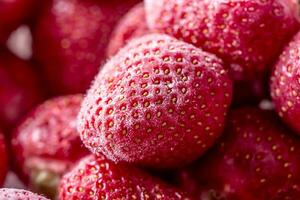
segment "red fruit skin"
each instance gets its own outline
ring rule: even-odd
[[[131,163],[154,168],[169,168],[181,166],[194,160],[206,151],[212,145],[222,132],[226,114],[231,102],[232,90],[232,84],[221,60],[211,54],[205,52],[191,45],[177,40],[166,35],[156,34],[150,34],[132,41],[105,65],[96,78],[83,103],[79,116],[78,128],[84,143],[94,154],[103,153],[110,159],[116,161],[125,161]]]
[[[83,146],[80,139],[79,134],[76,129],[76,123],[77,117],[83,97],[80,95],[71,95],[67,96],[58,97],[48,100],[34,109],[19,125],[13,135],[12,142],[12,147],[14,154],[15,165],[18,173],[25,182],[29,185],[31,185],[32,174],[36,172],[35,170],[42,171],[49,171],[59,176],[60,176],[70,169],[75,163],[89,153]]]
[[[206,196],[216,196],[220,197],[211,199],[238,200],[263,200],[267,199],[271,200],[294,199],[298,199],[300,192],[300,139],[292,136],[287,129],[285,129],[272,111],[265,111],[254,108],[241,108],[234,111],[230,114],[226,130],[218,145],[213,150],[197,163],[181,172],[181,183],[186,190],[194,194],[199,199],[205,199]]]
[[[270,84],[271,96],[273,101],[275,105],[276,110],[279,115],[287,125],[300,135],[300,126],[299,122],[300,116],[300,101],[299,97],[300,91],[300,63],[299,59],[300,53],[300,33],[298,33],[285,49],[279,58],[277,63],[276,63],[271,76]]]
[[[110,57],[114,55],[131,40],[135,38],[140,37],[149,33],[150,33],[148,26],[147,26],[145,14],[144,3],[139,3],[141,4],[138,4],[134,7],[119,21],[112,34],[107,50],[108,57]]]
[[[4,43],[8,37],[10,33],[20,25],[26,21],[30,16],[35,7],[35,6],[38,1],[34,0],[2,0],[0,3],[0,14],[1,12],[0,19],[0,43]]]
[[[34,57],[38,60],[41,65],[44,76],[48,82],[54,94],[64,94],[83,93],[88,87],[102,64],[105,60],[106,48],[113,28],[122,15],[128,11],[139,0],[133,0],[121,3],[92,0],[81,1],[79,0],[55,0],[47,5],[33,28],[34,42],[33,46],[34,50]]]
[[[279,0],[230,0],[226,1],[220,0],[171,0],[163,0],[159,1],[145,0],[146,16],[150,30],[157,31],[168,34],[192,44],[214,54],[223,59],[225,63],[229,66],[231,75],[234,80],[252,80],[268,71],[270,65],[276,58],[283,47],[299,29],[298,12],[298,7],[294,5],[291,1]]]
[[[3,188],[1,189],[0,190],[0,199],[3,200],[48,200],[48,199],[39,195],[33,193],[29,191],[19,189],[15,189]]]
[[[43,99],[43,93],[40,87],[41,84],[31,62],[22,60],[18,58],[9,52],[5,50],[0,50],[0,115],[0,126],[5,133],[8,134],[26,113]]]
[[[186,200],[191,199],[183,192],[170,186],[158,179],[149,175],[145,172],[134,167],[122,163],[116,164],[102,156],[96,158],[93,156],[89,156],[81,161],[73,170],[64,176],[61,182],[59,200],[68,200],[83,199],[87,200],[114,199],[135,199],[139,200],[146,199],[163,199],[178,200],[182,199]]]
[[[1,131],[0,132],[0,187],[2,186],[5,180],[7,173],[8,169],[7,158],[6,149],[5,140],[3,135]]]

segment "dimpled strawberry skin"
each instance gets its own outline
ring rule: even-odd
[[[0,132],[0,188],[4,182],[7,172],[8,168],[7,170],[7,159],[5,143],[4,137],[1,131]]]
[[[300,116],[300,101],[299,97],[300,91],[300,63],[299,59],[300,53],[300,33],[298,33],[286,48],[279,58],[278,62],[275,65],[274,69],[272,73],[270,85],[271,91],[271,95],[277,111],[280,117],[293,129],[300,135],[300,126],[299,122]]]
[[[228,124],[224,135],[214,150],[203,159],[182,174],[185,180],[182,183],[186,189],[191,188],[189,183],[196,183],[199,187],[192,191],[201,196],[217,194],[225,199],[236,200],[240,199],[247,200],[262,200],[269,199],[273,200],[292,199],[298,199],[300,192],[300,142],[299,138],[295,138],[285,129],[272,111],[265,111],[254,108],[243,108],[233,111],[229,116]]]
[[[192,44],[214,54],[223,59],[225,63],[229,65],[231,74],[234,80],[251,80],[263,74],[269,67],[283,47],[297,31],[299,27],[298,17],[296,17],[298,9],[295,9],[294,3],[283,0],[230,0],[226,1],[222,0],[163,0],[159,1],[145,0],[146,16],[150,30],[166,33],[180,39]]]
[[[33,68],[33,64],[28,61],[25,61],[18,58],[9,52],[5,50],[0,50],[0,115],[0,126],[5,134],[8,134],[25,114],[43,99],[43,95],[41,91],[40,85],[41,85],[37,75]]]
[[[0,199],[3,200],[48,200],[47,198],[43,197],[25,190],[15,189],[2,188],[1,190],[0,188]]]
[[[189,199],[186,194],[177,189],[170,186],[160,180],[151,176],[145,172],[131,166],[128,166],[124,164],[116,164],[102,156],[96,158],[93,156],[89,156],[81,161],[72,171],[65,175],[61,182],[60,189],[60,200],[68,200],[83,199],[87,200],[114,199],[134,199],[138,200],[147,199],[151,199],[155,200],[162,199],[178,200],[182,199],[187,200]]]
[[[13,134],[12,145],[16,167],[21,168],[18,172],[27,179],[33,171],[31,170],[49,170],[59,175],[61,175],[71,168],[73,164],[89,153],[87,151],[83,146],[76,128],[77,117],[83,97],[80,95],[71,95],[69,96],[63,96],[48,100],[33,110],[23,121],[17,128]]]
[[[206,151],[217,139],[223,130],[224,120],[231,102],[232,84],[227,73],[224,69],[222,61],[213,55],[205,52],[193,46],[165,35],[157,34],[151,34],[132,41],[120,52],[107,63],[96,78],[83,103],[79,116],[79,131],[84,144],[94,153],[102,152],[110,159],[117,161],[124,161],[149,167],[160,168],[178,167],[194,160]]]
[[[81,1],[79,0],[55,0],[52,2],[50,0],[33,28],[34,41],[33,45],[34,55],[41,65],[44,76],[52,90],[53,94],[66,94],[83,93],[89,87],[90,83],[99,70],[100,65],[105,61],[106,47],[112,30],[119,18],[131,8],[139,0],[132,0],[121,3],[104,1],[90,0]]]
[[[141,3],[139,4],[138,4],[129,11],[118,23],[113,32],[107,49],[107,53],[109,57],[113,56],[132,39],[135,38],[140,37],[149,33],[149,30],[146,22],[144,5],[145,4]]]

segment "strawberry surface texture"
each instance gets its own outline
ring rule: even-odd
[[[280,117],[292,128],[296,131],[296,133],[300,134],[300,126],[299,122],[300,116],[300,100],[299,96],[300,90],[300,64],[299,60],[300,52],[300,33],[298,33],[291,42],[287,46],[284,51],[280,56],[276,64],[272,73],[270,84],[271,91],[271,95],[275,105],[277,111]]]
[[[26,182],[28,186],[36,190],[49,193],[48,195],[55,195],[55,190],[59,182],[60,177],[66,172],[79,160],[89,153],[83,146],[76,128],[76,121],[82,99],[83,99],[82,95],[70,95],[51,99],[40,105],[31,112],[17,128],[13,135],[12,146],[14,153],[14,158],[16,167],[22,179]]]
[[[2,188],[1,190],[0,188],[0,199],[3,200],[48,200],[48,199],[41,196],[25,190],[13,189],[6,188]]]
[[[218,144],[205,158],[200,159],[198,163],[181,172],[181,182],[184,188],[195,194],[200,199],[225,199],[236,200],[240,199],[247,200],[262,200],[269,199],[276,200],[291,199],[296,200],[300,194],[300,150],[299,148],[300,142],[299,138],[295,138],[282,124],[276,116],[273,111],[265,111],[248,107],[231,111],[225,133]]]
[[[78,128],[84,144],[95,154],[103,152],[109,159],[116,161],[124,161],[149,167],[162,168],[176,167],[192,161],[202,154],[212,145],[222,132],[226,114],[231,102],[232,90],[232,84],[221,60],[214,56],[186,43],[177,40],[166,35],[155,34],[142,37],[133,41],[107,63],[97,76],[84,101],[78,118],[79,122]]]
[[[145,0],[146,15],[149,27],[152,30],[168,34],[202,48],[207,51],[215,54],[224,60],[230,69],[231,75],[234,80],[250,80],[262,75],[270,66],[283,47],[299,29],[299,19],[297,6],[293,1],[277,0],[230,0],[226,1],[222,0],[163,0],[159,1]]]
[[[90,200],[113,199],[149,199],[157,200],[161,199],[178,200],[189,200],[191,199],[183,192],[173,187],[168,185],[160,180],[151,176],[145,172],[133,167],[130,167],[124,164],[116,164],[102,156],[97,157],[89,156],[81,161],[73,170],[63,177],[60,187],[60,200],[70,200],[81,199]]]

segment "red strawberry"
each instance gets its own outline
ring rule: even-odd
[[[95,154],[103,152],[110,159],[117,161],[124,161],[150,167],[159,168],[176,167],[192,161],[201,155],[212,145],[222,132],[225,117],[229,106],[231,102],[232,84],[227,73],[224,69],[222,61],[213,55],[205,52],[193,46],[165,35],[151,34],[132,41],[120,52],[106,64],[96,78],[83,103],[79,119],[79,128],[83,142]]]
[[[0,114],[0,126],[5,133],[9,132],[16,124],[20,119],[25,114],[35,105],[39,102],[42,98],[40,87],[40,83],[31,63],[20,59],[5,50],[0,50]]]
[[[0,199],[3,200],[47,200],[46,198],[30,192],[25,190],[15,189],[2,188],[1,190],[0,188]]]
[[[106,48],[110,35],[115,24],[128,9],[135,4],[139,0],[133,0],[118,3],[109,1],[87,0],[83,1],[77,0],[53,0],[53,3],[50,2],[43,12],[33,30],[34,38],[34,55],[42,66],[45,78],[47,79],[54,93],[62,94],[84,92],[98,71],[101,64],[105,59],[105,54]]]
[[[300,101],[299,97],[300,93],[300,63],[299,59],[300,53],[300,34],[299,32],[285,49],[275,66],[271,79],[271,95],[277,111],[282,119],[292,128],[300,135],[300,126],[299,122],[300,116]]]
[[[107,52],[108,56],[112,56],[114,55],[131,40],[134,38],[140,37],[150,32],[149,31],[146,21],[145,14],[144,5],[145,4],[141,3],[131,9],[120,21],[113,32],[108,46]]]
[[[7,172],[8,168],[7,170],[7,158],[6,153],[5,142],[2,132],[0,132],[0,188],[4,182]]]
[[[170,186],[138,169],[124,164],[116,164],[102,156],[96,158],[93,156],[89,156],[81,161],[74,169],[63,177],[60,187],[60,200],[71,200],[82,199],[86,200],[115,199],[129,199],[144,200],[149,199],[157,200],[161,199],[172,200],[183,199],[187,200],[189,199],[186,194],[177,189]]]
[[[203,197],[211,196],[207,199],[238,200],[279,200],[288,199],[295,200],[299,198],[300,194],[300,142],[299,138],[294,138],[280,123],[273,112],[260,110],[255,108],[242,108],[231,113],[224,136],[214,150],[198,163],[186,170],[183,174],[184,179],[183,184],[189,189],[191,184],[194,185],[194,190],[200,199],[206,199]]]
[[[12,148],[14,152],[17,170],[25,180],[31,188],[53,197],[61,175],[67,171],[81,158],[87,154],[87,150],[83,148],[79,135],[76,129],[76,121],[82,99],[82,95],[73,95],[71,96],[67,96],[55,98],[47,101],[39,106],[34,110],[30,114],[18,127],[13,136],[12,143]]]
[[[6,40],[10,33],[20,25],[26,21],[31,14],[33,10],[35,5],[38,1],[39,0],[4,0],[0,1],[0,14],[1,12],[0,19],[0,43],[2,43]]]
[[[207,51],[215,54],[221,58],[229,65],[232,76],[234,80],[251,80],[265,73],[280,51],[285,43],[294,35],[299,28],[298,13],[298,8],[292,1],[280,0],[199,0],[159,0],[161,1],[146,0],[146,16],[151,30],[166,33],[202,48]]]

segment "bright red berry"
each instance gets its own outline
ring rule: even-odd
[[[74,169],[63,177],[60,187],[60,200],[71,200],[82,199],[86,200],[115,199],[135,199],[139,200],[146,199],[154,199],[187,200],[189,199],[186,194],[177,189],[170,186],[158,179],[151,176],[145,172],[131,166],[121,163],[117,164],[101,156],[97,158],[90,156],[81,161]]]
[[[74,95],[68,96],[59,97],[49,100],[35,108],[18,127],[13,135],[12,144],[12,148],[14,152],[14,157],[17,170],[21,176],[33,190],[41,192],[45,194],[54,196],[61,176],[73,166],[81,158],[88,154],[87,150],[83,146],[76,128],[77,115],[79,111],[82,100],[82,95]]]
[[[49,2],[49,5],[45,7],[36,25],[33,29],[34,39],[34,55],[40,63],[45,77],[48,81],[52,89],[55,94],[78,93],[85,92],[91,81],[99,70],[100,65],[105,61],[106,47],[111,33],[114,26],[124,13],[128,11],[139,0],[132,0],[118,3],[109,1],[87,0],[83,1],[77,0],[55,0]]]
[[[204,197],[211,197],[207,199],[254,200],[263,200],[270,199],[274,200],[293,199],[298,199],[300,192],[300,142],[299,138],[295,138],[285,129],[272,111],[265,111],[254,108],[241,108],[243,109],[234,110],[230,115],[224,136],[214,150],[196,164],[183,172],[183,184],[187,190],[193,187],[196,195]]]
[[[117,161],[124,161],[150,167],[159,168],[176,167],[192,161],[201,155],[212,145],[222,132],[226,114],[231,102],[232,84],[227,73],[224,69],[222,61],[213,55],[205,52],[189,44],[177,40],[166,35],[156,34],[150,34],[132,41],[105,65],[96,78],[83,103],[79,118],[79,128],[83,142],[94,153],[103,153],[110,159]]]
[[[149,31],[149,30],[146,22],[144,4],[140,3],[131,9],[118,23],[111,36],[107,51],[108,56],[112,56],[114,55],[131,40],[134,38],[140,37],[150,32]]]
[[[300,53],[300,33],[298,33],[286,48],[279,58],[278,62],[275,65],[275,67],[271,77],[271,95],[277,111],[282,119],[293,129],[300,135],[300,126],[299,122],[300,116],[300,101],[299,97],[300,93],[300,63],[299,59]]]
[[[6,148],[4,136],[3,135],[1,131],[0,134],[0,188],[4,182],[4,180],[5,180],[8,168],[7,165],[7,161]]]
[[[0,199],[3,200],[49,200],[46,198],[41,196],[30,192],[25,190],[15,189],[2,188],[1,190],[0,188]]]
[[[0,14],[1,12],[0,19],[0,43],[1,43],[5,42],[10,33],[20,25],[25,22],[32,13],[33,9],[34,11],[35,4],[39,1],[35,0],[4,0],[0,1]]]
[[[150,29],[156,31],[169,34],[177,38],[192,44],[214,54],[223,59],[230,68],[231,75],[234,80],[252,80],[264,74],[283,47],[296,32],[299,28],[298,13],[298,8],[292,1],[280,0],[199,0],[163,0],[159,1],[145,0],[146,15]]]
[[[27,61],[22,60],[18,58],[9,52],[5,50],[0,50],[0,115],[0,126],[5,133],[9,133],[23,116],[34,106],[42,100],[42,96],[40,86],[41,85],[31,63]]]

